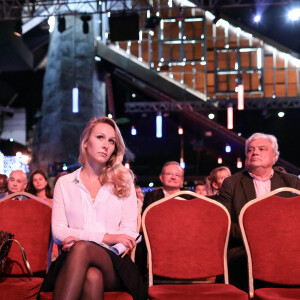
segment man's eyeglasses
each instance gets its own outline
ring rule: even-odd
[[[177,178],[179,178],[183,176],[179,174],[169,173],[163,173],[161,174],[169,176],[173,176]]]

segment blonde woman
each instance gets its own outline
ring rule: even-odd
[[[127,255],[123,259],[121,255],[127,248],[131,249],[136,245],[137,229],[137,200],[133,182],[133,175],[131,171],[124,167],[122,163],[125,147],[120,131],[114,121],[106,117],[90,120],[81,136],[79,161],[83,166],[74,172],[59,178],[55,186],[53,201],[52,224],[52,229],[54,240],[57,244],[62,246],[62,254],[50,269],[41,290],[51,290],[51,281],[55,281],[53,299],[98,299],[103,299],[105,291],[127,290],[136,299],[143,299],[142,282],[134,264]],[[124,265],[125,263],[126,274],[124,274]]]

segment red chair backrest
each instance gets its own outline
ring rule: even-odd
[[[273,195],[252,203],[249,202],[249,206],[244,210],[242,220],[250,250],[252,263],[253,274],[253,278],[278,284],[300,285],[300,259],[299,255],[300,247],[300,196],[289,198],[284,198]]]
[[[177,200],[172,198],[158,204],[151,205],[144,216],[145,226],[151,247],[152,257],[152,266],[153,274],[166,277],[178,279],[199,279],[224,274],[224,252],[230,224],[229,216],[223,207],[219,206],[211,200],[209,201],[200,198],[196,198],[191,200]]]
[[[20,242],[24,248],[33,273],[47,270],[47,262],[51,228],[51,208],[48,206],[36,200],[30,199],[20,201],[8,199],[4,201],[0,202],[0,213],[1,211],[0,226],[1,230],[7,231],[14,234],[14,238]],[[8,256],[8,274],[22,274],[27,272],[22,259],[20,247],[15,243],[13,243]]]

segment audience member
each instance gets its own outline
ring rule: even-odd
[[[201,181],[197,183],[194,188],[194,192],[201,195],[206,196],[207,196],[207,194],[206,183],[205,183]]]
[[[36,196],[44,200],[48,201],[52,203],[52,194],[51,189],[46,176],[44,172],[41,170],[35,170],[31,175],[25,191]]]
[[[218,194],[224,180],[226,178],[230,176],[231,176],[231,172],[229,168],[224,166],[220,166],[222,167],[218,167],[212,170],[210,174],[209,179],[210,182],[212,195],[214,195]]]
[[[59,178],[54,189],[52,220],[52,229],[54,241],[62,246],[63,254],[52,264],[41,289],[43,291],[52,290],[51,282],[55,281],[53,299],[103,299],[105,291],[116,291],[124,288],[136,299],[144,299],[141,278],[134,264],[128,255],[121,258],[120,254],[136,245],[137,231],[137,200],[133,182],[133,173],[122,165],[125,147],[120,131],[112,119],[105,117],[91,119],[81,135],[79,161],[83,166],[74,172]]]
[[[0,194],[6,193],[8,189],[8,180],[6,175],[4,174],[0,174]]]
[[[246,152],[245,170],[226,178],[223,183],[219,193],[220,200],[228,209],[231,215],[232,221],[228,257],[230,282],[239,288],[246,291],[248,287],[247,270],[247,263],[246,254],[243,245],[240,229],[238,225],[238,216],[243,206],[249,201],[255,198],[263,195],[275,189],[282,187],[290,187],[300,189],[300,179],[296,176],[291,174],[274,171],[272,167],[278,159],[279,154],[277,140],[275,136],[261,133],[254,133],[246,142],[245,148]]]
[[[138,202],[138,210],[140,214],[141,212],[144,201],[144,195],[140,186],[136,185],[135,184],[135,189]]]
[[[0,199],[5,197],[9,195],[10,194],[18,192],[24,192],[27,184],[27,177],[25,173],[21,170],[16,170],[11,172],[9,177],[8,179],[7,192],[0,194]],[[18,196],[13,199],[19,200],[26,199],[28,198],[24,196]]]
[[[174,193],[178,192],[182,189],[183,185],[184,175],[184,171],[181,167],[179,163],[175,161],[170,161],[165,163],[162,169],[161,173],[159,177],[162,184],[162,187],[157,188],[152,191],[145,194],[145,198],[142,210],[143,213],[147,207],[151,204],[161,199]],[[147,275],[147,250],[144,240],[136,247],[136,256],[135,261],[144,277],[145,279]],[[193,198],[193,196],[189,197],[190,196],[185,196],[185,198]]]
[[[184,175],[184,171],[181,167],[179,163],[175,161],[170,161],[165,163],[162,169],[161,173],[159,177],[162,184],[162,188],[158,188],[152,191],[145,194],[145,198],[142,211],[143,211],[151,204],[163,198],[172,194],[180,191],[183,186]]]

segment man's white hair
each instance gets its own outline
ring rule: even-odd
[[[264,139],[268,140],[271,144],[274,152],[276,156],[275,162],[274,163],[278,160],[279,156],[278,145],[277,138],[273,135],[261,133],[255,133],[249,137],[246,141],[245,148],[245,152],[247,156],[247,154],[248,148],[250,143],[253,141],[260,139]]]

